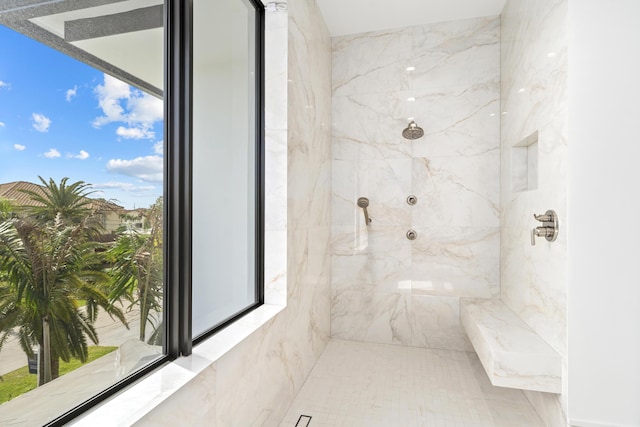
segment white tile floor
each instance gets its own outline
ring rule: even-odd
[[[295,427],[301,415],[311,416],[308,427],[412,427],[416,426],[443,427],[530,427],[544,426],[520,390],[492,387],[475,353],[395,346],[391,345],[331,340],[281,423],[279,427]],[[307,427],[307,420],[298,426]]]

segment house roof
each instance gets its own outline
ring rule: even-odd
[[[14,206],[42,206],[42,203],[32,200],[30,195],[24,192],[27,191],[31,191],[42,195],[46,194],[44,188],[40,185],[24,181],[14,181],[16,182],[4,183],[0,183],[0,197],[2,197],[10,200]],[[123,207],[114,203],[105,200],[88,198],[92,201],[87,207],[98,212],[103,211],[123,210]]]

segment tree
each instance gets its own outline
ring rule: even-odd
[[[108,258],[113,266],[111,270],[113,281],[110,297],[113,302],[125,297],[130,301],[129,310],[138,304],[140,311],[140,319],[139,340],[146,341],[148,323],[153,329],[148,342],[152,344],[161,344],[162,338],[161,319],[157,317],[162,311],[163,281],[163,210],[162,197],[143,213],[143,224],[149,227],[146,231],[133,226],[131,221],[126,222],[118,231],[118,238],[113,248],[108,251]]]
[[[56,219],[64,224],[78,224],[89,219],[93,220],[90,206],[93,201],[87,197],[92,193],[90,184],[80,181],[67,185],[68,178],[62,178],[59,185],[51,177],[48,182],[39,176],[44,192],[39,192],[28,190],[22,190],[22,192],[29,195],[34,206],[27,207],[31,217],[43,223]],[[100,227],[96,224],[89,224],[93,227]]]
[[[17,215],[0,223],[0,268],[7,283],[0,286],[0,350],[10,335],[17,331],[22,349],[32,358],[35,345],[40,349],[40,385],[58,377],[59,358],[67,362],[72,356],[86,362],[88,354],[87,339],[97,344],[98,338],[94,325],[100,307],[126,325],[122,311],[112,304],[107,295],[109,277],[103,270],[103,258],[96,250],[100,244],[89,239],[98,227],[86,200],[88,184],[77,182],[67,186],[67,178],[63,178],[59,186],[51,180],[47,184],[40,178],[46,185],[43,194],[29,193],[38,206],[20,211]],[[77,300],[86,300],[86,308],[77,306]]]

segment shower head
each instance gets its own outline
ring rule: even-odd
[[[367,208],[369,204],[369,199],[365,197],[361,197],[357,199],[357,206],[361,208]]]
[[[402,136],[407,139],[412,140],[418,139],[424,135],[424,132],[422,128],[418,127],[415,121],[411,121],[408,125],[409,126],[402,131]]]

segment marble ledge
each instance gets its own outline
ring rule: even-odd
[[[73,426],[109,427],[118,426],[130,426],[134,424],[204,371],[237,345],[266,324],[286,307],[282,305],[264,304],[239,320],[193,348],[191,356],[179,358],[172,362],[165,365],[89,412],[69,424]]]
[[[562,393],[562,360],[560,355],[500,300],[488,299],[461,299],[460,306],[461,322],[492,384],[496,386],[552,393]]]

